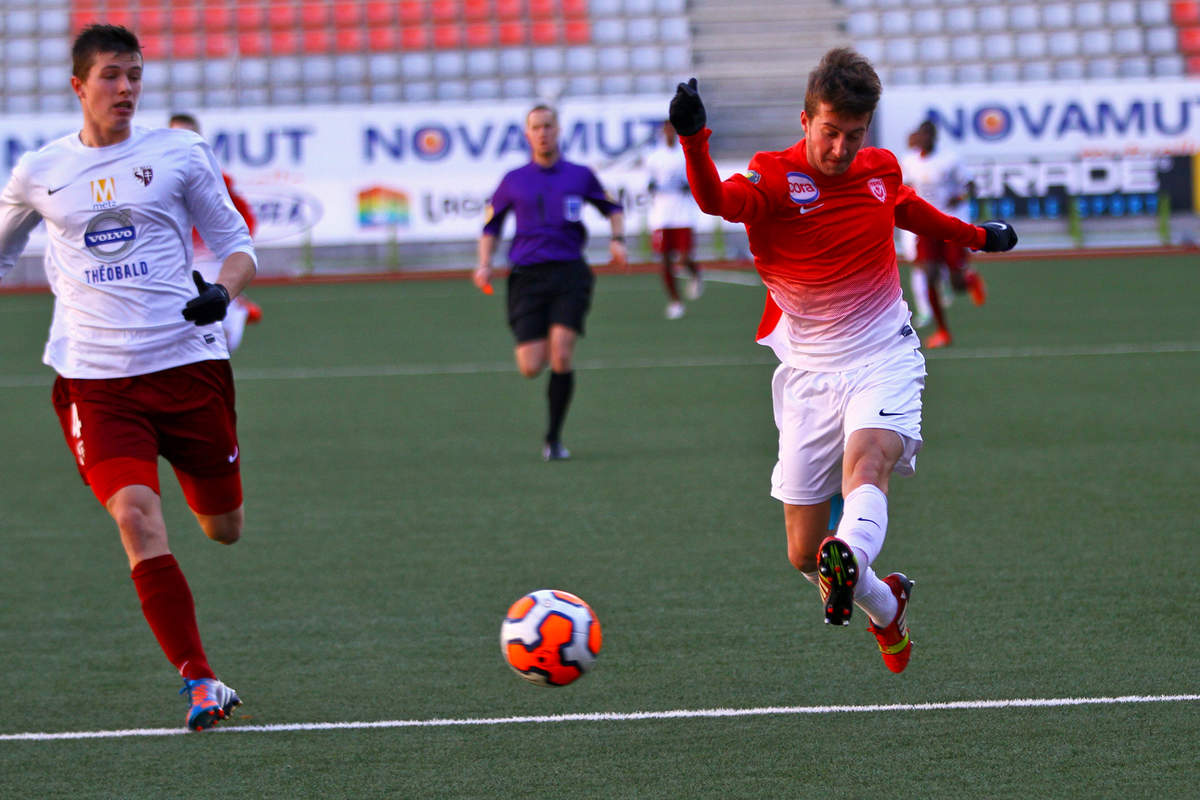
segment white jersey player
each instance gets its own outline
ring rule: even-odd
[[[649,189],[652,199],[648,221],[652,234],[652,244],[655,251],[661,255],[661,276],[670,300],[664,315],[669,319],[678,319],[683,316],[685,309],[678,292],[673,271],[675,261],[680,262],[691,275],[687,288],[688,299],[698,299],[703,290],[703,280],[693,255],[693,230],[698,212],[688,184],[685,158],[674,129],[669,121],[663,125],[664,145],[653,150],[647,158],[646,165],[649,175]]]
[[[83,110],[82,129],[21,157],[0,197],[0,280],[11,269],[35,226],[44,219],[48,234],[44,264],[56,302],[43,360],[57,372],[52,400],[80,475],[116,523],[144,615],[162,651],[182,677],[189,704],[187,727],[200,731],[227,717],[241,701],[236,692],[215,677],[201,643],[191,590],[168,545],[156,467],[160,455],[171,464],[201,529],[213,540],[229,545],[239,540],[244,519],[232,371],[220,322],[229,304],[254,277],[256,261],[247,226],[233,206],[210,148],[196,133],[132,126],[142,84],[143,60],[137,37],[122,26],[90,25],[73,41],[71,85]],[[192,227],[196,226],[223,260],[216,282],[210,283],[192,270]],[[101,713],[117,710],[102,702],[87,705]]]

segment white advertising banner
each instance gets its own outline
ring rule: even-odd
[[[899,153],[906,149],[908,136],[924,119],[932,119],[939,129],[939,145],[955,151],[971,162],[1032,157],[1089,157],[1122,154],[1162,155],[1200,153],[1200,79],[1155,79],[1044,84],[995,84],[962,86],[885,87],[879,111],[877,132],[881,146]]]
[[[470,239],[480,235],[485,204],[505,172],[530,159],[523,132],[528,102],[197,110],[204,134],[239,191],[249,199],[259,219],[258,244],[279,246]],[[646,202],[646,177],[635,165],[636,157],[656,143],[668,103],[662,98],[635,97],[563,102],[559,108],[564,157],[595,168],[610,193],[625,200],[635,230]],[[0,139],[4,144],[0,175],[4,181],[21,153],[79,128],[78,113],[52,116],[7,116],[0,120]],[[142,126],[166,125],[167,114],[141,111],[135,121]],[[596,212],[585,216],[585,223],[597,233],[607,230],[607,222]]]

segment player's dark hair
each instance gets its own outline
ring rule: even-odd
[[[72,47],[73,75],[81,81],[85,81],[97,55],[101,53],[115,53],[119,54],[134,53],[141,55],[140,43],[135,34],[122,26],[103,24],[93,24],[84,28],[75,39]]]
[[[192,114],[185,112],[175,112],[170,115],[168,122],[169,127],[173,126],[178,122],[197,132],[201,131],[198,119]]]
[[[938,135],[938,131],[936,126],[932,120],[927,119],[918,126],[917,131],[921,134],[927,137],[930,150],[935,149]]]
[[[880,79],[868,60],[852,49],[843,47],[829,50],[809,76],[805,98],[805,111],[810,118],[816,115],[822,102],[827,103],[835,113],[856,116],[874,113],[882,91]]]

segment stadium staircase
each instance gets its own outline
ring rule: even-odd
[[[695,70],[714,134],[711,144],[714,157],[747,160],[755,151],[783,149],[802,137],[799,118],[808,74],[828,48],[851,43],[842,29],[847,12],[833,0],[761,0],[751,3],[732,3],[727,0],[692,0],[689,9]]]

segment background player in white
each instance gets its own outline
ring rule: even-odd
[[[698,299],[703,290],[703,280],[693,254],[694,242],[693,231],[697,210],[687,182],[686,162],[674,127],[667,120],[663,125],[663,144],[651,152],[646,161],[649,178],[648,188],[652,198],[649,216],[653,249],[661,255],[662,279],[669,298],[665,313],[668,320],[680,319],[686,311],[677,288],[673,267],[677,261],[687,269],[691,276],[687,285],[688,300]]]
[[[57,372],[52,399],[80,474],[116,522],[144,614],[163,651],[182,676],[189,703],[187,726],[198,731],[212,726],[241,702],[236,692],[215,678],[201,642],[190,587],[170,550],[158,490],[157,460],[160,454],[172,464],[189,505],[207,536],[228,545],[239,540],[244,520],[232,374],[220,322],[229,303],[254,278],[256,261],[247,226],[232,204],[211,149],[193,132],[132,126],[142,86],[143,59],[136,36],[120,26],[91,25],[74,40],[72,86],[82,109],[82,128],[21,157],[0,197],[0,280],[12,268],[37,224],[44,219],[49,237],[43,266],[56,301],[43,360]],[[215,284],[191,270],[193,225],[223,261]],[[97,704],[88,715],[119,712]]]
[[[928,236],[916,236],[911,286],[919,314],[931,314],[938,327],[925,343],[926,348],[944,347],[952,342],[945,311],[949,299],[940,292],[943,274],[955,292],[969,291],[976,305],[983,305],[987,296],[982,278],[968,266],[967,247]],[[909,136],[910,149],[900,161],[905,183],[913,188],[919,196],[944,213],[961,218],[967,217],[970,180],[965,165],[956,154],[937,148],[937,127],[927,119]],[[913,320],[919,328],[927,320]]]
[[[228,347],[231,353],[239,347],[247,324],[255,324],[262,320],[262,308],[243,294],[233,299],[228,308],[226,317],[222,322]],[[221,262],[197,233],[193,230],[194,267],[207,281],[215,282],[221,266]],[[221,172],[232,202],[245,221],[251,235],[255,234],[256,220],[249,202],[234,188],[232,177],[226,172]],[[171,114],[167,127],[189,130],[201,135],[200,123],[194,115],[182,111]]]

